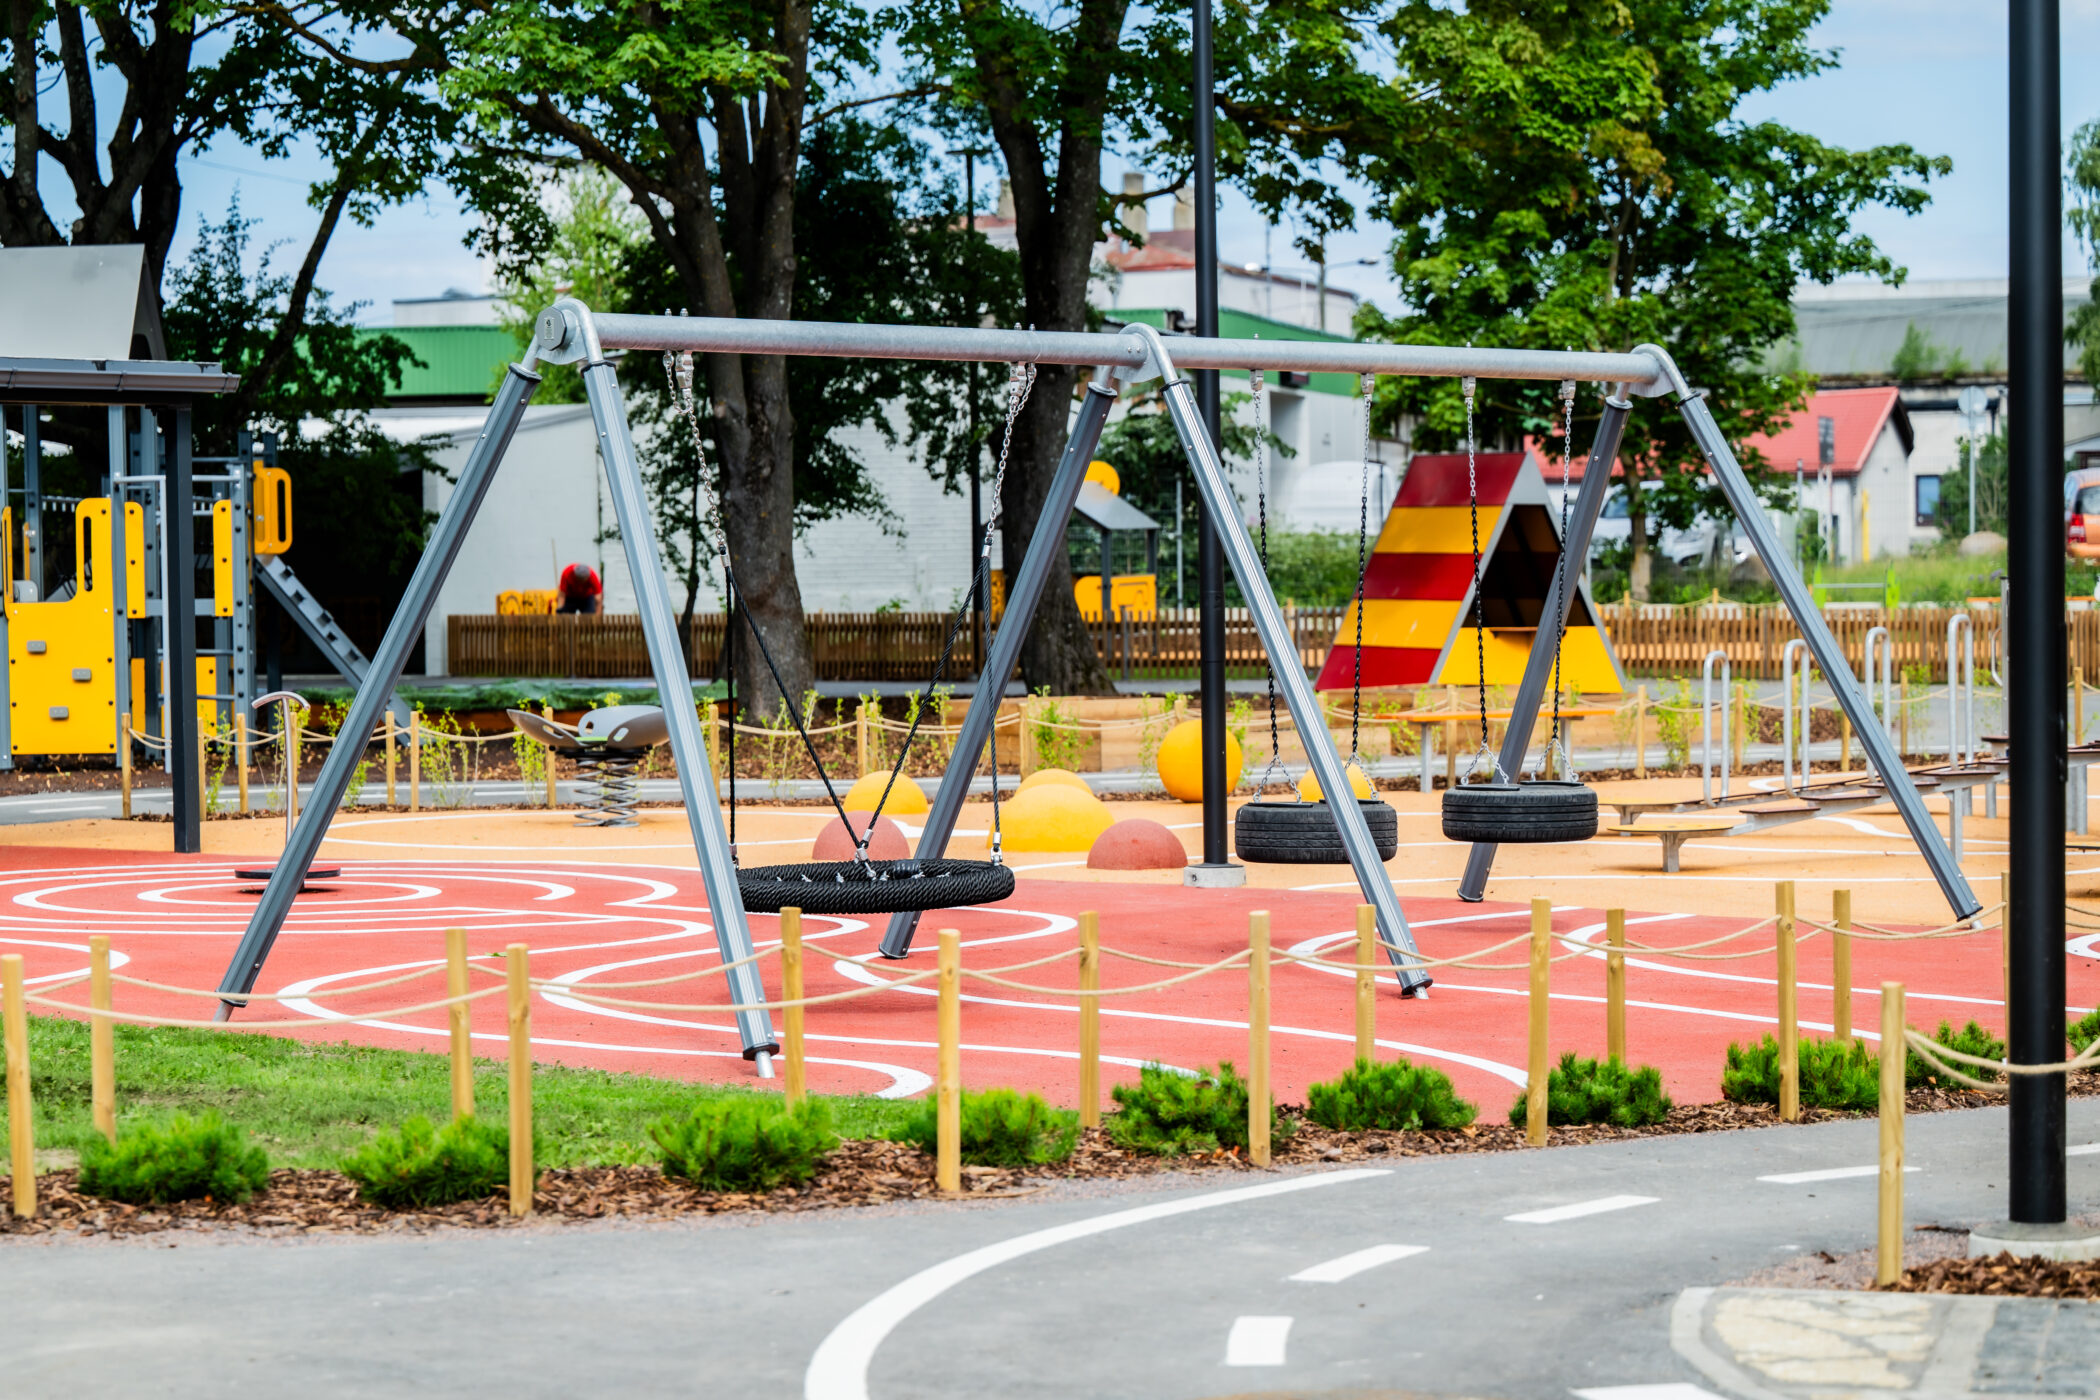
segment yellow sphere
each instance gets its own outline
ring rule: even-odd
[[[1017,795],[1009,802],[1001,802],[1000,825],[1004,849],[1023,852],[1086,852],[1115,821],[1106,804],[1091,794],[1061,783],[1046,783]],[[986,845],[991,840],[987,830]]]
[[[924,790],[912,779],[900,774],[881,809],[884,815],[909,815],[926,813],[930,807]],[[856,781],[844,798],[842,804],[846,811],[874,811],[882,800],[885,787],[889,781],[888,772],[874,772],[863,776]]]
[[[1183,802],[1201,802],[1203,795],[1201,750],[1203,724],[1198,719],[1178,724],[1161,742],[1156,761],[1159,776],[1168,794]],[[1239,741],[1228,732],[1226,739],[1227,789],[1237,787],[1242,774],[1244,759]]]
[[[1015,792],[1027,792],[1044,785],[1062,785],[1091,793],[1091,789],[1082,777],[1072,771],[1055,768],[1045,768],[1032,773],[1021,781]]]
[[[1366,775],[1357,763],[1351,762],[1345,767],[1351,789],[1358,798],[1367,800],[1375,797],[1375,790]],[[1300,780],[1297,786],[1301,798],[1308,802],[1322,801],[1322,789],[1315,772],[1309,769]]]

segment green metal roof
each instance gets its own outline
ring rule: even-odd
[[[406,343],[422,365],[405,364],[402,383],[388,397],[396,401],[444,399],[486,402],[492,396],[503,366],[520,356],[522,350],[512,332],[498,326],[413,326],[368,328],[362,332],[368,336],[390,335]]]

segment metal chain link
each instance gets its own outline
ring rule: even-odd
[[[1258,553],[1264,578],[1268,575],[1269,545],[1266,503],[1266,473],[1269,453],[1270,409],[1266,394],[1265,374],[1260,368],[1250,369],[1250,389],[1253,395],[1256,426],[1256,450]],[[1271,741],[1268,760],[1256,784],[1257,793],[1267,786],[1270,776],[1280,764],[1280,737],[1276,698],[1274,669],[1264,654],[1268,717]]]
[[[1479,768],[1483,756],[1488,757],[1494,778],[1507,781],[1489,744],[1484,650],[1483,575],[1480,536],[1477,476],[1477,449],[1474,418],[1477,382],[1474,376],[1464,376],[1461,382],[1465,409],[1469,502],[1473,566],[1473,607],[1476,648],[1476,677],[1480,731],[1479,747],[1469,764],[1463,780],[1468,781]]]
[[[1355,602],[1355,642],[1352,673],[1352,698],[1350,763],[1358,763],[1361,702],[1361,681],[1364,627],[1366,554],[1372,405],[1376,381],[1375,374],[1365,373],[1359,377],[1363,403],[1360,460],[1359,528],[1357,546],[1357,582]]]
[[[1563,380],[1558,391],[1563,410],[1563,445],[1561,465],[1560,548],[1556,569],[1555,590],[1560,599],[1560,610],[1555,620],[1556,626],[1553,677],[1553,707],[1551,737],[1541,759],[1544,777],[1552,778],[1554,770],[1553,758],[1557,754],[1560,761],[1559,770],[1563,778],[1573,778],[1572,753],[1564,742],[1561,709],[1563,652],[1569,603],[1566,591],[1571,585],[1568,576],[1569,491],[1572,448],[1572,424],[1577,388],[1576,380]]]

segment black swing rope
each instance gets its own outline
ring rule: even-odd
[[[1553,707],[1551,739],[1541,759],[1542,768],[1550,768],[1553,754],[1557,751],[1561,757],[1563,776],[1572,776],[1574,766],[1571,753],[1563,743],[1561,707],[1563,653],[1569,604],[1567,595],[1569,491],[1572,450],[1572,432],[1577,386],[1575,379],[1561,381],[1559,392],[1563,413],[1563,446],[1561,466],[1560,547],[1556,568],[1555,591],[1559,598],[1560,610],[1556,620],[1553,683]]]

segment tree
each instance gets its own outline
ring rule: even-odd
[[[516,338],[520,355],[528,348],[535,334],[537,314],[563,295],[571,295],[597,310],[629,310],[632,264],[645,255],[648,242],[642,219],[617,182],[592,166],[565,172],[545,203],[551,205],[531,258],[511,257],[498,286],[498,322]],[[580,373],[574,365],[542,364],[535,402],[582,403],[585,399]]]
[[[2005,534],[2007,530],[2008,486],[2007,434],[2003,428],[1981,439],[1959,438],[1954,468],[1940,476],[1940,491],[1933,518],[1944,539],[1958,541],[1969,535],[1970,453],[1975,452],[1974,473],[1976,488],[1975,530]]]
[[[2073,135],[2067,154],[2065,221],[2091,262],[2100,263],[2100,118],[2081,125]],[[2066,322],[2066,342],[2078,352],[2078,370],[2089,383],[2100,384],[2100,277],[2092,283],[2096,298],[2072,310]]]
[[[1763,369],[1766,351],[1793,332],[1792,288],[1857,273],[1900,282],[1904,272],[1851,223],[1856,212],[1876,204],[1914,213],[1928,202],[1925,183],[1952,165],[1899,144],[1849,152],[1770,121],[1750,122],[1735,115],[1746,97],[1836,66],[1837,58],[1807,41],[1828,0],[1620,0],[1612,5],[1553,0],[1478,0],[1462,9],[1428,0],[1399,0],[1375,27],[1397,56],[1393,88],[1409,100],[1342,117],[1339,136],[1381,195],[1383,215],[1397,230],[1391,256],[1406,310],[1389,316],[1368,309],[1358,327],[1368,337],[1424,343],[1623,350],[1647,341],[1668,347],[1689,381],[1713,392],[1722,428],[1762,490],[1785,490],[1748,440],[1782,426],[1805,402],[1809,377]],[[1645,596],[1650,564],[1646,517],[1652,508],[1678,529],[1726,508],[1676,416],[1644,413],[1630,420],[1622,453],[1631,523],[1634,596]],[[1554,422],[1553,385],[1481,381],[1477,429],[1483,438],[1509,444]],[[1417,445],[1458,440],[1464,423],[1458,383],[1406,381],[1381,386],[1383,412],[1421,415]]]

